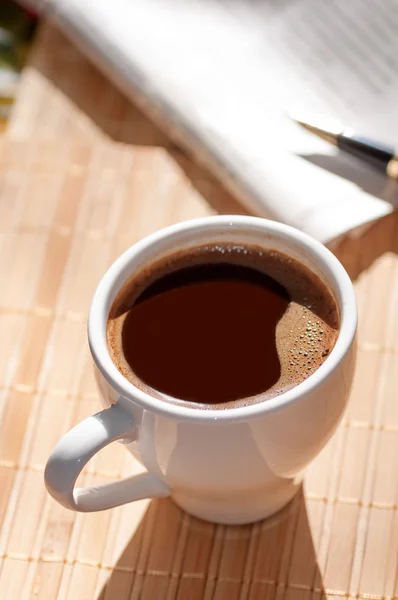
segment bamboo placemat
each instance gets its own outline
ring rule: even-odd
[[[58,31],[45,24],[41,31],[25,74],[8,131],[0,137],[0,333],[0,599],[5,600],[173,600],[253,600],[262,599],[315,600],[325,595],[336,600],[343,597],[383,600],[397,597],[398,535],[398,219],[391,214],[359,238],[343,240],[334,250],[354,277],[360,310],[358,367],[350,405],[343,425],[309,470],[303,493],[284,511],[268,521],[245,527],[212,526],[183,514],[170,500],[143,501],[102,513],[77,515],[58,506],[47,494],[42,483],[45,461],[56,440],[72,425],[99,408],[86,344],[86,318],[92,293],[102,273],[117,255],[145,234],[176,221],[219,212],[241,212],[239,205],[206,173],[194,165],[103,78]],[[114,480],[140,468],[116,443],[91,462],[84,475],[85,483]]]

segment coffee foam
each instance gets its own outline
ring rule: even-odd
[[[137,377],[123,356],[121,345],[121,334],[124,319],[129,309],[144,290],[159,277],[187,266],[204,263],[230,263],[249,266],[265,273],[273,278],[287,290],[291,300],[288,308],[278,323],[276,330],[276,346],[281,367],[281,375],[276,384],[265,392],[254,397],[245,398],[218,405],[208,405],[184,402],[197,408],[225,408],[248,405],[266,400],[282,393],[294,387],[306,379],[320,367],[332,351],[338,335],[339,316],[336,302],[326,285],[306,266],[294,259],[275,250],[268,250],[255,246],[219,243],[200,246],[170,255],[153,263],[135,275],[123,288],[114,302],[110,312],[107,330],[107,343],[113,361],[121,373],[136,386],[153,396],[173,403],[172,399],[149,387]]]

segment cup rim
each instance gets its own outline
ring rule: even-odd
[[[340,261],[321,243],[307,234],[290,226],[258,217],[234,215],[223,215],[194,219],[166,227],[144,238],[125,251],[109,268],[99,283],[93,297],[88,318],[88,337],[90,350],[95,364],[110,386],[126,399],[144,409],[175,419],[207,423],[212,422],[232,422],[238,420],[244,420],[279,410],[314,392],[342,361],[349,350],[355,338],[357,323],[357,311],[355,294],[351,280]],[[228,228],[234,226],[263,229],[265,234],[270,234],[275,237],[292,240],[316,260],[322,270],[328,272],[334,280],[339,292],[340,327],[335,346],[325,362],[305,380],[291,389],[263,402],[226,409],[200,409],[187,406],[183,403],[172,403],[155,398],[128,381],[119,371],[109,355],[105,334],[98,325],[108,318],[109,299],[117,281],[131,262],[153,245],[177,234],[194,234],[196,230]],[[118,289],[125,283],[124,278]]]

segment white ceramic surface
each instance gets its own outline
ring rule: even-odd
[[[241,524],[261,519],[280,509],[291,500],[298,488],[305,467],[319,453],[336,429],[345,409],[354,372],[357,313],[353,286],[342,265],[323,245],[303,233],[288,226],[258,218],[238,216],[218,216],[190,221],[175,225],[151,235],[130,248],[112,265],[99,284],[91,305],[88,328],[89,343],[95,365],[96,377],[104,410],[80,423],[60,440],[49,458],[45,472],[47,490],[61,504],[69,509],[86,512],[106,509],[144,497],[171,496],[178,505],[195,516],[219,523]],[[341,321],[340,332],[335,347],[323,365],[304,382],[280,396],[259,404],[227,410],[202,410],[160,401],[136,388],[121,375],[110,358],[106,342],[106,322],[111,303],[123,284],[137,269],[172,251],[211,241],[248,242],[282,251],[306,264],[324,280],[333,292],[339,305]],[[84,489],[73,489],[77,477],[89,459],[102,448],[118,439],[145,465],[147,473],[105,485]]]

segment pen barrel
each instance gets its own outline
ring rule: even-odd
[[[395,152],[394,148],[376,142],[360,136],[348,136],[343,134],[337,137],[337,144],[339,148],[387,172],[387,167],[391,161],[395,158]]]
[[[390,178],[398,180],[398,155],[395,155],[389,162],[387,166],[386,171],[387,174]]]

